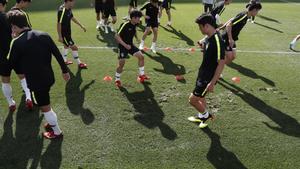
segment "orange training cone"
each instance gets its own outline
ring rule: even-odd
[[[234,77],[233,76],[232,81],[236,83],[240,83],[240,77]]]
[[[177,81],[184,80],[184,76],[180,75],[176,75],[175,77]]]
[[[103,79],[103,80],[108,82],[112,81],[112,77],[110,76],[105,76]]]
[[[189,51],[191,52],[195,52],[195,48],[190,48]]]

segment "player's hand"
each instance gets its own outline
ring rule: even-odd
[[[229,44],[231,48],[233,48],[235,41],[233,39],[229,39]]]
[[[202,49],[204,49],[204,45],[203,41],[199,40],[200,41],[197,41],[198,46]]]
[[[63,43],[63,38],[61,37],[59,37],[58,41],[62,43]]]
[[[124,47],[128,50],[132,49],[131,48],[131,45],[127,45]]]
[[[85,33],[87,31],[85,27],[83,26],[81,26],[82,29]]]
[[[206,88],[207,92],[213,92],[215,84],[210,82],[207,86]]]
[[[151,17],[146,15],[145,18],[147,19],[151,19],[149,18]]]
[[[67,83],[70,79],[70,74],[68,73],[63,73],[63,78]]]

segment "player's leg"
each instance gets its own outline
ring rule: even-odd
[[[107,8],[105,8],[103,13],[104,23],[105,33],[108,34],[108,23],[109,25],[108,21],[109,17],[109,12]]]
[[[290,48],[291,50],[295,50],[296,44],[296,43],[300,38],[300,34],[298,35],[292,40],[290,44]]]
[[[144,49],[144,42],[146,38],[150,32],[151,30],[150,26],[147,25],[147,26],[141,40],[141,42],[139,46],[139,49],[142,50]]]
[[[31,94],[29,89],[27,85],[26,78],[25,80],[25,76],[24,74],[20,74],[20,73],[16,71],[18,76],[20,80],[21,86],[24,92],[26,97],[25,101],[26,107],[30,110],[34,109],[33,108],[33,106]]]
[[[13,112],[16,110],[16,104],[14,100],[13,101],[12,88],[10,82],[10,74],[9,76],[5,75],[6,76],[1,75],[2,87],[2,91],[9,105],[9,109],[12,113]]]
[[[73,62],[68,60],[67,58],[69,46],[70,46],[70,41],[69,43],[70,38],[68,37],[70,37],[69,33],[64,33],[62,34],[63,42],[63,47],[61,53],[63,57],[65,64],[68,65],[73,64]]]
[[[172,22],[171,21],[171,9],[169,8],[170,9],[166,9],[166,11],[168,18],[167,26],[171,26]]]
[[[74,59],[77,63],[79,68],[84,69],[88,68],[87,67],[87,65],[85,63],[81,62],[80,58],[79,60],[78,47],[73,43],[70,47],[72,51],[72,55]]]
[[[112,22],[110,26],[112,32],[114,32],[115,28],[114,30],[114,25],[117,21],[117,17],[115,12],[111,15],[112,17]]]
[[[153,38],[152,42],[151,49],[153,53],[156,53],[156,45],[158,34],[158,27],[154,27],[152,28],[153,32]]]
[[[137,50],[133,55],[134,56],[138,59],[138,63],[139,71],[138,81],[142,83],[146,80],[147,80],[151,79],[149,77],[145,75],[144,61],[144,57],[142,53],[142,52]]]
[[[119,58],[117,67],[115,75],[115,84],[117,87],[121,87],[122,86],[121,81],[121,74],[123,71],[123,70],[126,60],[125,58]]]

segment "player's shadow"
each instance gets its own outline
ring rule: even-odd
[[[118,47],[118,45],[115,39],[115,33],[110,31],[109,32],[107,35],[102,29],[99,29],[99,34],[96,35],[96,38],[101,42],[106,44],[106,47],[111,48],[112,48],[113,52],[118,53],[117,45]]]
[[[59,169],[61,165],[62,159],[62,152],[61,150],[62,146],[63,138],[60,139],[51,141],[46,150],[42,156],[41,158],[40,165],[42,169]]]
[[[263,27],[264,28],[268,28],[266,29],[272,30],[279,33],[284,33],[284,32],[280,30],[266,25],[259,23],[255,21],[254,23],[259,26]]]
[[[207,158],[213,166],[217,169],[235,169],[233,168],[240,169],[247,169],[234,153],[229,151],[224,147],[222,145],[220,140],[220,136],[216,133],[210,130],[208,127],[202,130],[202,131],[207,134],[211,141],[210,149],[209,150],[207,154]]]
[[[26,102],[20,102],[19,106],[16,113],[16,122],[15,133],[14,135],[13,118],[14,113],[9,113],[4,123],[4,131],[1,139],[0,140],[0,168],[29,168],[34,169],[38,168],[38,165],[40,161],[43,147],[43,137],[39,134],[40,130],[40,127],[43,117],[39,112],[39,109],[35,107],[32,111],[27,111],[24,104]],[[26,99],[23,95],[22,100]]]
[[[300,137],[300,125],[297,120],[293,118],[285,113],[265,103],[264,101],[239,87],[224,80],[225,79],[219,79],[221,80],[217,83],[219,84],[224,87],[224,88],[229,90],[237,96],[238,96],[252,107],[265,115],[278,125],[279,126],[273,126],[267,123],[268,122],[262,122],[269,128],[287,135],[290,136],[296,137]]]
[[[275,19],[261,15],[258,15],[256,16],[264,20],[266,20],[271,22],[275,22],[276,23],[281,24],[281,22]]]
[[[178,75],[182,75],[186,74],[186,70],[184,66],[179,64],[174,63],[170,58],[166,56],[161,53],[157,53],[157,56],[153,56],[148,53],[144,52],[144,54],[148,56],[151,59],[159,63],[163,66],[163,69],[160,69],[154,68],[155,71],[166,74],[170,75],[174,75],[174,76]],[[184,83],[186,83],[186,80],[184,79],[180,80],[179,81],[179,82]]]
[[[166,31],[172,33],[178,37],[173,37],[173,38],[181,40],[186,42],[187,45],[191,46],[195,46],[194,41],[187,36],[182,32],[180,31],[182,30],[177,30],[173,27],[172,26],[168,26],[168,28],[161,25],[159,26],[161,27]]]
[[[78,70],[75,76],[71,71],[70,74],[71,79],[67,82],[66,87],[66,102],[69,109],[72,114],[76,115],[80,115],[84,124],[88,125],[92,123],[93,122],[95,118],[93,113],[91,112],[89,108],[85,108],[83,107],[85,99],[85,93],[88,88],[95,83],[95,80],[93,80],[87,84],[82,88],[81,87],[82,82],[83,82],[81,74],[81,69],[78,69]]]
[[[120,91],[124,93],[124,94],[128,100],[133,106],[136,112],[139,113],[134,116],[134,119],[146,127],[150,129],[153,129],[157,127],[159,128],[163,137],[169,140],[175,140],[177,137],[177,133],[169,126],[165,123],[163,121],[164,117],[164,113],[154,98],[153,90],[149,87],[150,83],[146,82],[143,85],[145,90],[143,91],[139,91],[131,93],[129,93],[127,89],[123,87],[120,88]]]
[[[257,74],[257,73],[250,69],[236,63],[232,62],[226,66],[230,66],[229,67],[236,70],[242,74],[246,76],[250,77],[254,79],[259,79],[266,83],[267,84],[274,87],[275,85],[275,83],[271,80],[262,76]]]

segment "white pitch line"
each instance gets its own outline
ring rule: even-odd
[[[293,55],[300,55],[300,52],[296,52],[280,51],[260,51],[244,50],[237,50],[238,53],[247,53],[264,54],[277,54],[282,55],[280,54]],[[119,49],[116,47],[104,47],[98,46],[100,47],[92,46],[79,46],[80,49],[93,49],[106,50]],[[173,52],[174,51],[180,51],[184,52],[185,51],[189,52],[189,49],[191,48],[171,48]],[[157,51],[163,51],[166,49],[162,48],[157,48]],[[195,51],[200,51],[200,49],[195,49]],[[62,47],[61,45],[60,47]]]

